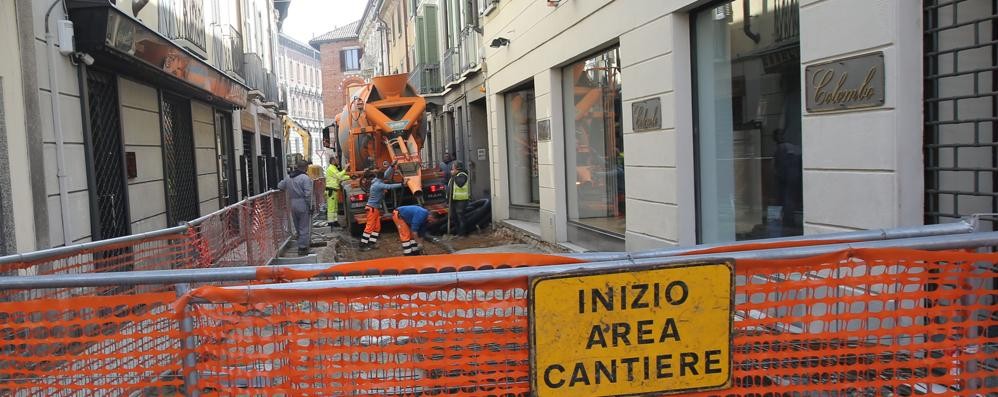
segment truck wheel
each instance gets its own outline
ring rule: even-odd
[[[361,224],[357,223],[352,213],[349,203],[346,205],[344,205],[344,223],[345,227],[352,237],[358,237],[362,234],[363,230],[363,226]]]

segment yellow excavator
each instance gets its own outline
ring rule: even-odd
[[[284,141],[287,145],[292,132],[296,133],[302,138],[302,149],[301,153],[290,153],[286,155],[286,164],[289,170],[293,169],[297,161],[302,160],[311,160],[311,134],[290,117],[284,114],[282,121],[284,132]],[[323,164],[311,164],[306,172],[313,180],[323,177]]]

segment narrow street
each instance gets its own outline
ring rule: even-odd
[[[378,245],[375,249],[364,251],[360,250],[359,239],[351,236],[345,229],[338,228],[334,231],[326,226],[319,227],[313,225],[312,246],[312,253],[316,255],[320,263],[347,262],[403,256],[402,249],[396,228],[390,221],[382,224],[381,234]],[[550,249],[521,241],[512,237],[510,233],[496,230],[492,225],[461,237],[445,235],[428,237],[423,243],[423,255],[443,255],[457,253],[502,252],[549,253]],[[285,257],[296,257],[294,249],[286,250]]]

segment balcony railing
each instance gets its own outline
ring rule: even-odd
[[[228,41],[225,36],[226,29],[221,26],[214,26],[212,34],[210,36],[212,57],[211,58],[211,63],[218,69],[227,72],[233,70],[233,58],[232,49]]]
[[[179,45],[186,48],[201,57],[207,60],[207,44],[203,0],[162,0],[160,7],[159,20],[160,33],[173,40]]]
[[[468,26],[460,33],[459,40],[456,46],[447,49],[443,57],[443,77],[445,86],[456,82],[462,78],[467,71],[475,69],[480,65],[481,59],[480,59],[482,40],[482,35],[475,30],[473,26]]]
[[[461,48],[461,62],[462,72],[476,68],[480,62],[480,51],[482,43],[482,35],[471,26],[467,26],[461,33],[461,38],[460,42]]]
[[[226,35],[226,39],[231,48],[232,54],[232,69],[227,69],[224,71],[233,73],[237,75],[241,78],[245,78],[244,73],[245,56],[243,48],[243,42],[240,32],[234,27],[229,25],[228,30]]]
[[[253,53],[244,54],[244,77],[248,86],[254,89],[263,91],[267,83],[266,78],[266,71],[263,66],[263,59],[257,54]]]
[[[443,57],[442,68],[442,76],[444,80],[444,85],[447,85],[457,80],[461,73],[460,68],[460,62],[459,47],[451,47],[446,50]]]
[[[433,94],[443,92],[441,81],[440,68],[440,64],[418,64],[410,74],[409,83],[418,90],[420,94]]]
[[[267,72],[264,79],[264,86],[259,88],[265,95],[266,101],[271,102],[277,102],[279,99],[279,90],[278,77],[275,73]]]

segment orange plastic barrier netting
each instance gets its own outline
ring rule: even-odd
[[[202,268],[215,267],[265,265],[278,254],[278,250],[290,234],[287,219],[285,193],[276,192],[228,207],[177,233],[147,237],[130,241],[104,244],[38,259],[13,261],[0,264],[0,276],[24,276]],[[81,288],[47,289],[27,291],[0,290],[0,301],[24,301],[32,299],[64,298],[74,296],[103,295],[117,295],[172,290],[172,285],[147,285],[135,287],[120,287],[114,286]]]
[[[859,250],[803,259],[743,261],[737,262],[733,354],[734,388],[714,395],[992,395],[998,391],[995,309],[996,254],[894,250]],[[201,288],[191,294],[213,303],[190,305],[186,313],[194,318],[199,358],[199,388],[222,395],[241,393],[265,395],[418,395],[451,394],[486,396],[529,393],[526,278],[476,284],[290,291]]]
[[[409,274],[420,274],[498,269],[580,263],[585,262],[578,259],[556,255],[521,253],[489,253],[485,254],[456,254],[407,257],[403,259],[396,257],[344,263],[333,265],[326,269],[305,271],[279,266],[257,268],[257,281],[276,280],[287,281],[307,279],[319,276],[326,277],[355,276],[375,276]]]
[[[193,244],[197,247],[196,267],[255,266],[264,266],[279,253],[281,246],[290,234],[286,204],[287,196],[281,192],[275,192],[258,198],[244,201],[213,214],[198,224],[191,227]]]
[[[85,249],[43,259],[0,264],[0,274],[7,276],[23,276],[65,274],[73,274],[190,268],[198,266],[192,259],[196,251],[191,233],[177,233],[121,243],[103,245],[98,248]],[[98,295],[121,292],[121,288],[110,286],[104,287],[53,289],[26,291],[0,290],[0,301],[9,301],[66,297],[86,295]],[[142,290],[163,290],[158,287],[146,286]]]
[[[80,297],[0,304],[0,395],[9,396],[85,396],[172,395],[182,390],[183,380],[180,376],[181,360],[181,336],[178,322],[170,305],[176,298],[175,293],[151,293],[125,297],[111,296]]]

